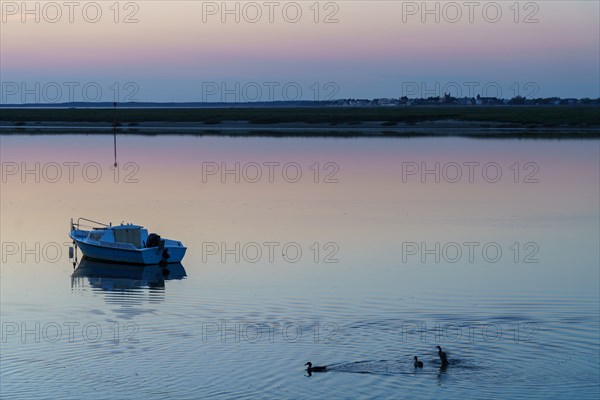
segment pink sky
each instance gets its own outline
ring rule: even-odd
[[[63,7],[60,22],[51,23],[56,11],[40,6],[37,23],[35,13],[26,15],[20,5],[9,7],[3,1],[0,69],[3,82],[25,83],[27,87],[50,82],[99,82],[107,97],[111,83],[135,82],[139,89],[136,99],[151,101],[202,101],[202,82],[215,82],[231,88],[236,84],[275,82],[282,86],[291,82],[299,84],[304,99],[326,96],[310,88],[315,82],[321,89],[330,81],[338,86],[335,97],[400,97],[405,82],[415,82],[431,87],[437,84],[477,82],[480,87],[493,82],[502,88],[503,97],[511,97],[515,83],[521,86],[533,81],[537,86],[536,96],[595,97],[600,96],[598,3],[585,1],[536,2],[537,8],[520,3],[518,17],[512,2],[498,2],[503,13],[494,24],[488,21],[495,16],[491,2],[484,2],[473,12],[473,23],[469,22],[468,7],[456,1],[463,15],[457,23],[450,23],[454,11],[443,8],[450,2],[439,2],[440,23],[435,23],[435,15],[422,13],[421,2],[361,1],[320,3],[318,18],[311,2],[280,2],[273,12],[273,23],[269,22],[268,8],[261,2],[238,2],[240,23],[235,22],[236,15],[223,13],[221,3],[201,2],[154,1],[135,3],[138,7],[125,9],[126,2],[120,2],[119,22],[115,23],[112,2],[100,2],[102,15],[97,23],[86,22],[82,9],[75,9],[72,24],[68,20],[68,9]],[[18,103],[22,93],[4,94],[2,101]],[[296,23],[285,21],[294,15],[295,6],[303,12]],[[131,12],[137,23],[124,23],[123,18]],[[262,10],[262,18],[251,24],[256,9]],[[338,22],[324,23],[325,17],[331,14]],[[524,23],[528,17],[537,19],[538,23]],[[211,100],[219,101],[222,94],[218,92]],[[236,2],[229,2],[227,7],[234,9]],[[436,2],[429,2],[427,7],[435,7]],[[86,18],[95,15],[89,9]]]

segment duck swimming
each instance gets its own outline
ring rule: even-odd
[[[446,353],[444,352],[440,346],[436,346],[438,349],[438,355],[440,359],[442,366],[446,366],[449,364],[448,361]]]
[[[414,356],[414,367],[417,368],[423,368],[423,362],[418,360],[417,356]]]
[[[325,366],[313,366],[311,362],[308,362],[304,365],[307,366],[307,371],[309,375],[314,372],[326,372],[327,367]]]

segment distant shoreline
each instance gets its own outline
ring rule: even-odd
[[[122,134],[159,135],[167,134],[190,135],[258,136],[321,136],[334,137],[355,136],[359,137],[430,136],[506,137],[555,137],[600,138],[600,106],[478,106],[474,107],[436,106],[430,107],[328,108],[239,108],[201,109],[117,109],[117,133]],[[0,113],[0,134],[70,134],[77,133],[100,134],[112,134],[113,128],[114,109],[29,109],[3,108]]]

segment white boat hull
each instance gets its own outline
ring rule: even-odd
[[[74,239],[76,244],[85,256],[91,259],[115,262],[133,264],[146,265],[164,263],[178,263],[182,261],[185,255],[186,247],[175,247],[165,246],[169,253],[169,259],[163,259],[163,249],[156,248],[134,249],[129,249],[111,248],[100,245],[91,244],[81,240]]]

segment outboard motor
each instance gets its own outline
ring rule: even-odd
[[[147,242],[146,248],[158,247],[161,240],[161,239],[160,235],[153,233],[152,233],[148,235]]]
[[[170,256],[169,251],[166,247],[165,249],[165,241],[164,239],[160,239],[158,247],[159,251],[162,251],[161,256],[162,257],[159,263],[164,264],[164,263],[168,263],[168,260]]]

